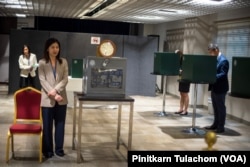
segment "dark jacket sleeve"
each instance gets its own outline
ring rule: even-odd
[[[226,60],[225,56],[221,55],[217,63],[216,81],[216,82],[212,84],[210,84],[208,89],[215,92],[216,93],[225,93],[229,90],[228,77],[227,75],[229,70],[229,63],[227,59]]]

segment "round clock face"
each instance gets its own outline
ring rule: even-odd
[[[99,52],[102,57],[112,57],[114,54],[116,50],[116,47],[114,43],[110,40],[104,40],[104,42],[103,40],[99,46]]]

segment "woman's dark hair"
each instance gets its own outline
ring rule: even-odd
[[[50,46],[54,43],[57,43],[59,46],[59,52],[57,56],[56,55],[56,59],[59,61],[60,65],[62,63],[62,59],[60,57],[60,42],[55,38],[51,38],[47,39],[47,40],[45,44],[44,51],[44,58],[47,64],[50,60],[50,59],[48,51],[47,51]]]
[[[180,66],[182,66],[183,56],[183,52],[179,50],[175,50],[175,54],[179,55],[180,57]]]
[[[27,47],[28,49],[28,53],[30,56],[30,51],[31,53],[30,48],[27,44],[24,44],[22,48],[22,54],[24,57],[24,48]]]

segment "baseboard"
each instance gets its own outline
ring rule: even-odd
[[[227,118],[229,118],[236,121],[240,123],[242,123],[246,125],[250,126],[250,122],[237,117],[229,114],[227,114]]]

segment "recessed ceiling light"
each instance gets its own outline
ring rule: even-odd
[[[5,5],[5,8],[9,8],[20,9],[23,7],[20,5],[12,4],[8,4],[10,5]]]
[[[213,5],[219,5],[230,2],[231,1],[233,0],[194,0],[192,1],[200,4]]]
[[[168,14],[185,14],[189,12],[185,10],[177,10],[173,9],[175,10],[169,9],[161,9],[157,11],[157,13]]]
[[[161,12],[168,13],[177,13],[177,11],[173,10],[163,9],[158,10]]]
[[[24,14],[16,14],[17,17],[26,17],[26,15]]]
[[[135,21],[134,21],[133,21],[126,20],[122,22],[131,23],[141,24],[143,22]]]
[[[134,18],[146,20],[154,20],[152,19],[159,20],[163,20],[164,18],[157,16],[153,16],[145,15],[143,16],[134,16]]]

